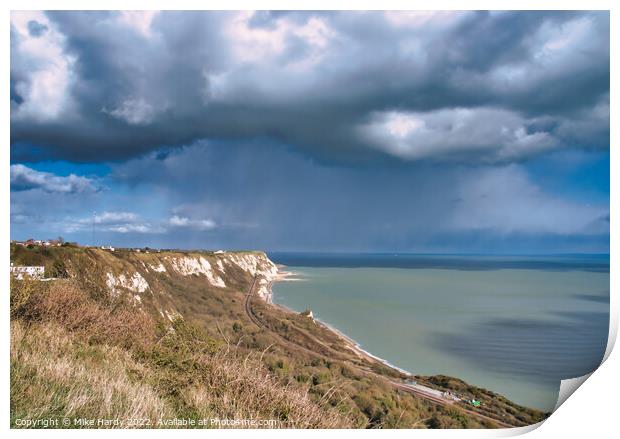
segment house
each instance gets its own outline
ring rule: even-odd
[[[108,250],[114,252],[115,250],[115,248],[111,246],[101,246],[101,249],[106,250]]]
[[[45,272],[45,266],[14,266],[11,262],[10,272],[14,275],[16,279],[21,280],[26,276],[35,279],[43,279]]]
[[[36,240],[31,238],[24,241],[12,241],[14,244],[22,246],[43,246],[47,247],[58,246],[63,246],[63,241],[51,239],[52,240]]]

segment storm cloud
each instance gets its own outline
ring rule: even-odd
[[[496,12],[474,11],[410,12],[319,12],[31,11],[11,13],[11,237],[16,238],[63,236],[82,242],[188,248],[252,248],[274,250],[449,252],[516,252],[609,251],[609,14],[605,12]]]
[[[50,12],[46,13],[13,13],[11,26],[12,148],[14,160],[67,159],[82,161],[123,160],[166,146],[182,146],[200,139],[239,140],[261,138],[287,144],[322,159],[350,162],[369,160],[457,160],[470,163],[519,161],[557,148],[607,149],[609,145],[609,14],[585,12],[409,12],[301,12],[281,13],[255,12]],[[390,128],[390,120],[409,120],[410,132],[401,135]]]

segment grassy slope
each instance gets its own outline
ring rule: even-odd
[[[50,275],[65,274],[72,280],[36,285],[37,294],[19,293],[12,287],[13,330],[12,359],[12,416],[37,412],[42,405],[27,388],[29,380],[54,388],[62,402],[54,413],[72,413],[74,394],[49,377],[49,371],[36,368],[37,344],[52,334],[65,341],[55,353],[38,352],[40,361],[51,355],[64,356],[69,368],[93,374],[98,382],[111,384],[118,380],[128,385],[111,388],[114,401],[129,401],[133,386],[146,386],[144,393],[152,403],[140,408],[150,420],[169,415],[192,417],[278,418],[287,426],[314,427],[420,427],[467,428],[494,427],[492,423],[483,424],[455,409],[446,409],[394,389],[387,381],[367,372],[372,371],[396,378],[399,373],[376,362],[360,358],[345,347],[342,340],[309,319],[257,301],[253,305],[256,313],[266,325],[292,343],[282,344],[269,330],[256,328],[243,312],[243,297],[251,282],[249,274],[227,265],[226,288],[212,288],[202,277],[157,273],[144,269],[142,263],[158,263],[165,255],[179,256],[175,253],[110,252],[66,247],[47,249],[12,247],[11,260],[18,264],[45,265]],[[457,380],[428,377],[421,380],[437,388],[456,388],[481,396],[486,407],[493,407],[504,419],[519,420],[524,424],[536,422],[544,417],[542,413],[517,406],[497,395],[469,386]],[[143,294],[139,307],[122,297],[111,299],[104,281],[106,273],[131,273],[138,270],[148,282],[152,293]],[[84,313],[66,313],[69,300],[62,300],[63,294],[83,296],[82,303],[95,314],[100,311],[104,322],[117,322],[118,331],[107,329],[110,324],[84,328],[74,325]],[[177,312],[185,318],[174,323],[178,327],[172,338],[168,329],[172,323],[161,318],[161,309]],[[116,359],[115,375],[108,375],[97,361],[103,357]],[[118,402],[105,409],[127,414],[128,402]],[[136,340],[117,339],[119,333],[145,334]],[[91,407],[104,408],[95,389]],[[200,253],[214,265],[217,255]],[[212,382],[213,370],[218,370],[222,380]],[[19,296],[38,297],[20,304]],[[48,303],[49,307],[37,311],[36,303]],[[127,320],[140,327],[127,330]],[[54,311],[53,303],[66,303]],[[85,351],[78,357],[68,353]]]
[[[61,418],[143,419],[146,426],[156,427],[160,419],[184,418],[257,419],[275,419],[280,427],[321,428],[348,427],[351,421],[327,404],[312,400],[304,387],[282,385],[268,372],[257,355],[247,354],[225,347],[201,330],[179,319],[167,325],[157,324],[147,315],[136,316],[121,304],[105,305],[94,300],[72,281],[48,283],[25,281],[12,285],[11,368],[11,420],[14,427],[16,419]]]

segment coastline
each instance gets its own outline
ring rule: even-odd
[[[306,281],[306,279],[299,277],[299,273],[291,271],[285,270],[283,269],[289,268],[284,265],[280,264],[275,264],[278,271],[276,276],[272,282],[288,282],[292,281],[296,282],[301,281]]]
[[[458,361],[458,353],[447,352],[455,359],[453,363],[443,361],[444,348],[437,357],[425,356],[427,346],[411,343],[411,348],[404,352],[400,343],[384,344],[382,340],[393,341],[392,335],[381,328],[373,328],[379,316],[391,325],[390,314],[394,305],[381,309],[385,301],[381,296],[371,296],[379,285],[385,285],[392,273],[388,272],[385,279],[372,272],[358,274],[346,268],[341,272],[331,267],[317,267],[301,264],[297,266],[278,264],[284,278],[293,277],[310,283],[276,285],[272,303],[288,313],[307,317],[308,307],[314,311],[315,335],[330,339],[340,346],[340,350],[359,359],[370,359],[374,370],[389,376],[397,373],[401,379],[418,381],[441,387],[460,386],[462,381],[467,388],[482,389],[502,396],[516,405],[542,411],[550,411],[557,402],[557,390],[542,380],[536,381],[532,378],[520,376],[518,370],[510,376],[503,370],[497,373],[489,366],[490,373],[480,367],[474,367],[466,361]],[[371,297],[375,300],[356,308],[359,288],[363,298]],[[403,361],[407,369],[399,367],[379,355],[386,355],[394,361]],[[407,329],[406,319],[401,319],[392,327]],[[368,349],[363,344],[346,334],[346,330],[369,344]],[[444,327],[435,319],[427,325],[432,329]],[[559,273],[558,278],[571,280],[576,275]],[[494,272],[485,271],[479,276],[494,276]],[[605,276],[596,274],[587,274],[595,280]],[[424,313],[417,310],[422,322],[426,322]],[[410,277],[404,277],[401,285],[408,285]],[[544,273],[534,272],[538,277],[548,275],[545,269]],[[413,299],[405,302],[413,308],[415,303]],[[412,277],[419,279],[426,272],[421,272]],[[492,284],[489,291],[503,286]],[[405,312],[397,308],[398,316],[402,317]],[[569,296],[573,302],[582,296]],[[312,323],[305,328],[312,334]],[[333,324],[344,325],[345,332]],[[342,301],[338,294],[341,287],[343,291]],[[506,274],[501,273],[494,278],[503,278]],[[378,335],[368,331],[383,331]],[[435,273],[430,273],[430,277],[434,279]],[[479,275],[467,273],[463,276]],[[509,379],[503,380],[506,375]]]
[[[285,305],[274,302],[272,287],[275,282],[287,280],[291,278],[302,281],[307,279],[300,278],[298,273],[283,269],[288,268],[279,264],[278,271],[283,270],[269,283],[271,304],[286,313],[308,318],[316,325],[329,332],[342,341],[345,349],[349,350],[365,363],[364,372],[380,379],[384,382],[398,390],[413,394],[417,397],[442,406],[453,407],[483,421],[490,421],[497,424],[499,428],[511,428],[529,425],[526,420],[519,419],[511,410],[538,410],[514,403],[501,395],[491,391],[471,385],[458,378],[453,378],[466,387],[454,387],[434,381],[423,376],[417,376],[410,372],[392,364],[388,361],[369,352],[363,348],[361,344],[330,324],[316,318],[310,313],[296,311]],[[469,401],[480,400],[479,404],[492,406],[496,401],[498,396],[505,399],[498,400],[503,404],[508,403],[509,409],[503,409],[509,412],[512,420],[507,419],[505,414],[491,413],[485,410],[479,411],[469,406]]]
[[[388,361],[369,352],[362,348],[360,343],[356,341],[339,330],[333,326],[327,323],[317,319],[313,319],[318,323],[342,339],[349,344],[352,349],[358,353],[358,355],[369,357],[385,366],[395,370],[410,377],[415,376],[412,373],[393,364]]]
[[[349,349],[350,349],[359,356],[369,358],[382,364],[383,365],[409,377],[413,377],[414,374],[391,363],[389,361],[377,356],[362,348],[361,344],[330,324],[319,319],[312,317],[314,322],[343,340]],[[289,268],[284,265],[278,263],[278,274],[269,285],[270,297],[269,303],[277,307],[286,312],[299,315],[300,312],[293,310],[285,305],[274,302],[273,297],[272,287],[275,282],[302,281],[306,281],[306,279],[299,277],[299,273],[287,270],[280,270],[283,268]]]

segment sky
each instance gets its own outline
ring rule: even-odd
[[[11,111],[11,239],[61,237],[84,244],[204,249],[260,249],[271,251],[463,253],[607,253],[609,249],[610,81],[609,12],[491,12],[475,11],[409,12],[176,12],[172,11],[44,12],[11,12]]]

